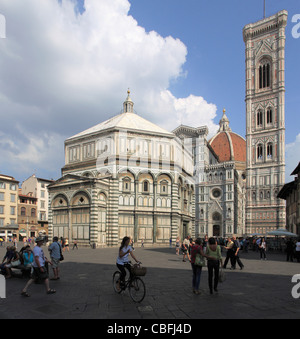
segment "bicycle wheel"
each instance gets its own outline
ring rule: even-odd
[[[122,288],[120,286],[120,281],[121,273],[118,271],[116,271],[113,275],[113,287],[115,292],[119,294],[122,292]]]
[[[145,284],[144,283],[142,279],[138,277],[134,277],[129,285],[129,292],[130,296],[134,302],[140,303],[144,299],[146,292]]]

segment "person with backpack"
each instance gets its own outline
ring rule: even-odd
[[[215,292],[218,292],[218,288],[217,290],[219,279],[219,273],[220,263],[222,267],[222,259],[221,248],[218,244],[217,246],[216,240],[212,237],[208,239],[207,249],[206,252],[208,272],[208,280],[210,292],[210,294],[213,294],[213,288]]]
[[[239,243],[238,239],[236,239],[236,236],[234,236],[232,237],[233,245],[232,249],[233,253],[233,260],[232,269],[234,269],[236,268],[236,264],[237,262],[241,270],[245,267],[244,266],[239,257],[240,244]]]

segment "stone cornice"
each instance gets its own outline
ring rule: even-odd
[[[259,21],[258,22],[249,24],[245,26],[243,30],[243,34],[244,42],[245,42],[250,39],[256,38],[263,35],[269,34],[277,29],[282,27],[282,28],[286,27],[287,23],[287,19],[288,13],[286,10],[283,10],[272,16]]]
[[[208,132],[208,130],[207,126],[203,126],[199,127],[196,128],[184,125],[181,125],[174,130],[173,129],[173,133],[180,138],[182,136],[180,135],[191,137],[197,137],[200,135],[202,135],[207,136]]]

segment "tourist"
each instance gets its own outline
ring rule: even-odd
[[[232,269],[234,269],[236,268],[236,264],[237,262],[241,270],[245,267],[244,266],[239,257],[239,255],[240,245],[238,240],[234,235],[232,238],[233,243],[234,243],[232,248],[233,254],[233,262]]]
[[[203,241],[203,252],[206,253],[206,249],[208,244],[208,237],[206,234]]]
[[[21,264],[19,255],[17,251],[15,246],[11,246],[8,252],[7,253],[8,256],[7,259],[5,266],[6,272],[6,279],[10,279],[12,276],[12,272],[11,268],[14,267],[18,266]]]
[[[73,246],[72,250],[74,250],[75,246],[78,251],[78,243],[77,239],[74,239],[73,242]]]
[[[126,272],[125,268],[129,271],[131,276],[131,266],[129,262],[128,256],[130,255],[137,263],[140,263],[136,258],[133,253],[133,250],[130,244],[131,239],[129,237],[125,236],[122,241],[119,251],[116,264],[121,273],[120,280],[120,287],[123,287],[125,283]]]
[[[289,238],[286,243],[286,255],[287,253],[286,261],[290,261],[293,262],[294,251],[295,249],[295,245],[292,239],[290,238]]]
[[[33,252],[32,251],[29,245],[27,245],[23,250],[23,264],[25,268],[27,268],[31,267],[34,260]]]
[[[217,245],[216,240],[212,237],[210,238],[209,238],[206,252],[208,272],[208,280],[210,292],[210,294],[213,294],[213,288],[215,292],[218,292],[217,286],[218,288],[219,275],[219,271],[220,263],[222,266],[222,260],[221,249],[219,245]]]
[[[231,268],[233,267],[234,263],[234,257],[233,259],[234,254],[233,249],[234,244],[231,238],[229,236],[227,242],[228,243],[224,247],[227,251],[226,258],[224,263],[223,268],[226,269],[227,264],[230,259],[231,264]]]
[[[130,237],[130,241],[129,244],[131,247],[134,252],[134,241],[132,237]]]
[[[243,242],[243,251],[244,253],[248,253],[249,241],[248,237],[247,239],[246,237]]]
[[[268,260],[266,258],[266,254],[267,246],[264,238],[263,237],[259,246],[260,252],[260,258],[262,261],[264,256],[264,260]]]
[[[65,252],[66,248],[69,253],[69,241],[67,237],[65,240],[65,245],[64,250]]]
[[[205,257],[205,255],[203,252],[202,244],[202,240],[198,237],[195,242],[191,247],[191,263],[193,275],[192,282],[193,293],[197,295],[201,294],[200,293],[199,289],[200,283],[201,278],[202,266],[198,265],[195,264],[195,262],[197,254],[202,255],[200,256]]]
[[[53,270],[54,276],[55,277],[50,280],[58,280],[60,279],[59,274],[60,270],[59,267],[61,256],[61,246],[58,241],[59,240],[58,237],[54,237],[53,239],[53,243],[48,247],[48,251],[50,252],[50,256]]]
[[[43,249],[40,247],[43,245],[44,239],[43,237],[39,237],[35,240],[37,245],[35,246],[33,250],[34,260],[32,265],[33,267],[33,272],[31,277],[24,288],[21,293],[22,296],[26,297],[30,297],[30,296],[27,292],[27,290],[32,283],[37,279],[43,280],[45,284],[47,294],[52,294],[56,293],[56,291],[52,289],[50,289],[49,284],[49,280],[47,271],[45,266],[46,262],[51,263],[44,255]]]
[[[185,258],[186,258],[187,255],[189,261],[192,261],[190,260],[189,249],[190,243],[189,238],[190,240],[190,235],[188,235],[184,240],[182,243],[182,247],[181,247],[183,254],[183,260],[181,261],[186,262]]]

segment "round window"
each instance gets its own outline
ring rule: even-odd
[[[219,198],[221,196],[221,192],[220,189],[214,189],[212,192],[212,196],[215,198]]]

